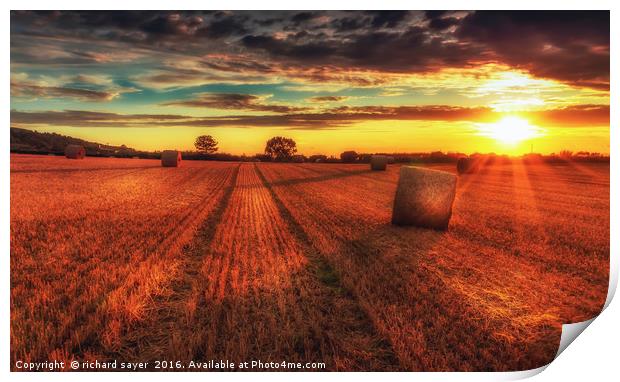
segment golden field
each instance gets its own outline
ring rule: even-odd
[[[489,166],[477,173],[459,176],[452,219],[446,232],[389,224],[400,166],[391,164],[386,172],[371,172],[366,165],[205,162],[184,161],[180,168],[162,168],[157,160],[95,158],[73,161],[58,157],[11,155],[11,361],[92,359],[133,361],[226,359],[235,362],[251,360],[325,362],[327,370],[411,370],[415,371],[524,370],[551,362],[559,343],[561,324],[589,319],[601,310],[607,293],[609,258],[609,164],[570,163],[559,165],[524,163],[520,160]],[[455,165],[432,165],[452,173]]]

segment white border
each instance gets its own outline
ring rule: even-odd
[[[552,1],[528,0],[505,2],[477,0],[463,1],[436,0],[430,3],[398,0],[371,1],[367,0],[346,1],[322,0],[288,2],[281,0],[269,0],[258,2],[246,0],[229,0],[225,2],[141,0],[132,2],[113,0],[103,2],[63,1],[22,0],[5,2],[8,6],[1,16],[3,23],[6,54],[2,62],[4,90],[2,97],[4,105],[9,105],[10,61],[10,9],[171,9],[171,4],[176,9],[326,9],[555,9],[611,9],[611,36],[612,100],[617,98],[618,85],[613,68],[618,67],[618,2],[598,0],[578,1],[574,0]],[[620,320],[620,307],[614,302],[586,330],[587,335],[582,335],[541,374],[535,378],[541,381],[560,380],[564,381],[609,380],[618,375],[617,351],[619,338],[617,324]],[[48,373],[44,374],[22,373],[9,373],[9,324],[10,320],[9,301],[9,218],[9,137],[10,115],[8,106],[3,111],[6,127],[0,142],[1,190],[2,206],[0,210],[0,241],[4,256],[0,264],[3,283],[0,317],[3,333],[0,345],[0,373],[11,380],[82,380],[85,376],[80,373]],[[469,380],[473,381],[518,379],[537,374],[541,369],[527,372],[509,373],[361,373],[300,373],[295,375],[295,379],[308,380],[314,379],[363,381],[378,378],[384,379],[433,381],[438,380]],[[620,145],[619,134],[612,127],[610,144],[611,158],[611,241],[612,274],[610,281],[618,279],[618,223],[617,218],[619,211],[616,192],[618,188],[618,159],[615,152]],[[217,380],[236,380],[248,378],[275,381],[288,381],[292,375],[280,373],[211,373],[207,375],[196,373],[192,374],[175,374],[173,378],[203,381],[207,378]],[[171,377],[168,373],[124,374],[91,373],[87,378],[97,381],[106,381],[111,377],[115,379],[133,379],[146,377],[150,380],[163,381]],[[618,126],[618,114],[612,105],[610,126]]]

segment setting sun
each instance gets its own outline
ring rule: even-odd
[[[538,127],[533,126],[525,119],[517,117],[506,117],[495,123],[480,125],[480,130],[481,134],[492,138],[500,142],[507,144],[516,144],[528,139],[541,135],[541,131]]]

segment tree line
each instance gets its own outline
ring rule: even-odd
[[[462,153],[444,153],[439,151],[420,153],[361,153],[351,150],[345,151],[336,156],[317,154],[308,156],[298,153],[296,142],[290,138],[279,136],[273,137],[267,141],[263,152],[255,155],[237,155],[219,152],[219,143],[212,135],[202,135],[197,137],[194,143],[196,151],[182,151],[184,159],[197,160],[239,161],[336,163],[368,163],[373,154],[380,154],[387,155],[392,163],[455,163],[460,157],[467,156]],[[69,144],[77,144],[85,147],[87,156],[104,157],[139,158],[160,159],[160,152],[139,151],[124,145],[117,146],[87,141],[54,133],[44,133],[11,127],[10,132],[10,152],[15,153],[64,155],[64,149]],[[599,153],[582,151],[574,152],[563,150],[557,154],[543,155],[535,153],[524,155],[523,159],[534,163],[542,161],[560,163],[568,161],[591,162],[609,162],[609,156]],[[505,155],[485,154],[487,162],[509,162],[511,158]]]
[[[342,152],[338,157],[319,154],[308,156],[298,154],[296,142],[291,138],[277,136],[269,139],[266,143],[264,153],[251,156],[238,156],[230,154],[218,154],[218,142],[210,135],[200,135],[195,141],[196,153],[188,152],[182,154],[188,159],[201,159],[272,162],[290,162],[301,163],[305,162],[318,163],[369,163],[373,154],[380,154],[387,155],[391,163],[455,163],[460,158],[468,155],[457,152],[444,153],[440,151],[417,153],[361,153],[351,150]],[[522,156],[524,160],[534,162],[540,161],[545,162],[581,161],[586,162],[609,162],[609,156],[600,154],[581,151],[576,153],[566,150],[561,150],[558,155],[554,153],[547,155],[533,153]],[[470,156],[484,156],[487,163],[509,163],[511,159],[508,155],[500,155],[493,153],[487,154],[474,154]]]

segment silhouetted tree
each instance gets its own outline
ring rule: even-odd
[[[265,154],[269,156],[277,161],[286,161],[291,159],[292,155],[294,155],[297,151],[296,143],[293,139],[279,136],[271,138],[267,141],[265,149]]]
[[[195,145],[196,149],[200,151],[208,154],[212,154],[218,151],[218,142],[210,135],[202,135],[197,137],[195,141]]]
[[[358,157],[358,156],[357,152],[353,151],[346,151],[342,153],[341,152],[340,157],[342,162],[345,163],[352,163],[356,161]]]

